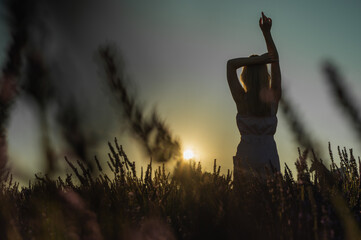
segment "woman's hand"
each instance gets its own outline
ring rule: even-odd
[[[263,33],[269,33],[272,25],[272,19],[265,16],[263,12],[262,11],[262,16],[259,21],[259,25]]]

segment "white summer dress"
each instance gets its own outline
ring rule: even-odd
[[[238,128],[241,135],[241,139],[237,149],[236,156],[233,157],[234,165],[234,175],[236,179],[239,173],[243,173],[246,175],[250,174],[250,168],[251,168],[265,177],[266,174],[265,166],[270,169],[270,162],[276,170],[280,172],[280,163],[274,136],[277,126],[277,119],[276,115],[265,117],[249,117],[241,116],[238,112],[236,118]]]

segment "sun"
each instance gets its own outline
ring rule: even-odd
[[[193,150],[189,149],[188,149],[183,152],[183,156],[185,160],[193,159],[195,156]]]

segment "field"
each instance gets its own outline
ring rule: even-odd
[[[9,174],[1,184],[1,223],[0,233],[1,239],[355,239],[359,238],[360,212],[360,168],[351,152],[347,153],[345,149],[340,151],[342,169],[333,164],[330,172],[319,166],[311,174],[306,162],[306,152],[302,153],[297,161],[297,179],[293,178],[292,174],[287,168],[284,175],[270,171],[267,180],[258,177],[256,172],[252,179],[245,179],[237,184],[233,183],[231,173],[220,175],[220,167],[215,164],[213,173],[203,172],[199,163],[191,162],[179,162],[173,173],[165,172],[164,166],[153,170],[151,162],[145,171],[137,174],[134,163],[130,162],[121,146],[115,140],[115,145],[110,144],[110,154],[107,168],[111,169],[111,174],[106,174],[104,168],[96,161],[97,173],[90,174],[90,169],[80,162],[75,166],[69,162],[73,172],[68,174],[66,178],[51,179],[46,176],[36,176],[36,180],[21,189],[12,180]],[[313,163],[318,160],[311,157]]]

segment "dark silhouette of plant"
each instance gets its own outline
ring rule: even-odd
[[[116,51],[109,46],[104,46],[99,48],[99,54],[103,62],[107,77],[107,82],[118,103],[127,122],[129,123],[131,132],[135,135],[152,159],[159,162],[166,162],[172,159],[180,157],[180,144],[178,140],[172,136],[168,128],[163,121],[160,120],[158,113],[154,110],[150,118],[145,116],[142,108],[137,103],[134,97],[130,96],[124,83],[124,70],[122,66],[116,65]]]
[[[47,59],[45,59],[43,49],[40,49],[42,42],[39,41],[39,37],[46,42],[47,35],[43,23],[41,8],[45,2],[39,1],[30,3],[29,1],[13,0],[6,0],[5,4],[7,12],[7,19],[11,30],[12,40],[8,53],[9,57],[3,70],[3,82],[1,86],[0,113],[0,126],[3,126],[6,120],[16,88],[20,85],[22,86],[22,94],[27,97],[28,102],[34,109],[39,118],[41,133],[41,143],[43,148],[45,163],[45,172],[49,174],[56,172],[56,155],[50,140],[49,117],[55,117],[50,114],[50,108],[58,106],[58,114],[57,119],[62,131],[62,135],[68,144],[80,160],[92,167],[87,158],[87,147],[95,145],[96,139],[84,134],[85,122],[79,122],[79,113],[63,104],[63,100],[64,96],[59,96],[61,92],[53,86],[50,71],[52,70],[48,67]],[[20,72],[23,73],[21,84],[17,83]],[[3,133],[3,142],[5,142],[5,136]],[[66,111],[71,111],[66,116]],[[4,143],[2,148],[6,148]],[[55,2],[46,4],[55,4]],[[23,67],[25,71],[21,71]]]
[[[1,87],[0,108],[0,115],[1,141],[2,149],[5,149],[5,134],[4,125],[8,117],[10,106],[13,101],[19,87],[21,84],[26,95],[33,99],[35,104],[38,108],[40,123],[42,131],[42,140],[47,166],[46,172],[51,172],[55,170],[54,163],[54,154],[49,139],[47,119],[47,106],[52,95],[51,88],[48,81],[47,68],[40,51],[36,50],[33,39],[32,30],[36,25],[35,18],[37,5],[41,2],[33,2],[17,0],[6,0],[4,4],[6,11],[6,16],[7,22],[10,28],[10,33],[12,37],[8,53],[8,59],[5,64],[3,70],[3,74]],[[20,76],[26,83],[19,84]],[[20,73],[26,73],[21,77]],[[26,71],[22,71],[24,66]]]
[[[323,65],[323,70],[326,77],[326,80],[331,89],[334,98],[337,104],[343,111],[348,118],[359,139],[361,139],[361,117],[358,109],[357,104],[353,98],[352,99],[351,93],[347,90],[344,79],[340,76],[339,71],[336,66],[329,61],[326,61]]]
[[[309,131],[307,131],[299,115],[291,101],[286,94],[283,94],[280,103],[281,109],[289,125],[290,125],[291,131],[295,136],[296,140],[300,146],[301,146],[306,149],[313,149],[315,146],[315,142],[314,144],[310,137]]]
[[[44,154],[45,154],[46,166],[45,173],[51,173],[55,171],[55,154],[50,142],[49,133],[48,121],[47,117],[48,113],[48,106],[53,98],[54,90],[50,82],[48,72],[43,58],[39,52],[32,49],[28,49],[26,56],[26,64],[25,81],[23,84],[23,88],[24,92],[33,102],[38,109],[38,114],[40,122],[42,137],[41,141],[42,143]]]
[[[318,157],[312,159],[312,164],[309,171],[314,171],[316,166],[320,167],[323,164],[318,163],[317,160],[321,156],[321,152],[319,150],[318,144],[312,140],[311,135],[306,129],[303,123],[302,124],[302,119],[299,115],[291,100],[287,96],[287,95],[283,93],[280,103],[282,113],[284,114],[285,118],[289,125],[294,136],[295,136],[296,140],[301,147],[305,149],[304,154],[299,153],[300,158],[296,163],[296,167],[308,171],[308,169],[303,169],[305,159],[307,158],[307,154],[311,151]],[[302,155],[306,155],[303,158]]]
[[[283,94],[281,102],[281,108],[288,122],[290,123],[292,131],[300,145],[306,148],[302,155],[299,149],[299,158],[295,163],[298,173],[298,183],[301,183],[305,185],[309,193],[312,206],[312,211],[315,216],[317,216],[317,212],[316,201],[311,189],[311,183],[310,172],[314,172],[314,184],[319,187],[320,194],[326,195],[330,195],[330,201],[336,212],[340,218],[342,223],[347,226],[346,233],[349,240],[356,236],[360,236],[361,232],[352,215],[347,211],[348,205],[343,196],[342,192],[335,188],[336,184],[335,173],[335,165],[330,145],[329,147],[329,151],[331,159],[331,170],[328,170],[323,163],[322,159],[315,152],[315,146],[308,134],[307,135],[305,129],[301,123],[300,119],[295,110],[290,103],[289,99],[285,99]],[[310,151],[312,152],[312,158],[311,160],[312,164],[310,168],[308,168],[306,160],[307,156]],[[289,169],[286,173],[288,172],[286,179],[289,178]],[[357,172],[355,163],[353,168]],[[317,234],[313,238],[318,239]],[[340,156],[342,160],[342,154],[340,153]],[[317,225],[313,226],[317,229]],[[289,179],[288,182],[292,182]]]
[[[6,14],[6,18],[10,31],[11,38],[7,52],[6,58],[2,72],[0,82],[0,178],[2,179],[5,171],[6,173],[7,156],[6,133],[6,126],[12,104],[18,92],[18,83],[22,66],[22,55],[27,43],[28,37],[27,26],[29,19],[29,14],[32,8],[31,3],[18,0],[4,0],[4,6],[7,10]]]
[[[59,99],[59,107],[57,112],[56,119],[61,131],[62,135],[66,142],[78,159],[88,166],[92,173],[94,167],[92,161],[89,161],[88,151],[90,147],[94,147],[98,142],[98,138],[95,136],[91,136],[90,133],[92,132],[90,128],[87,128],[85,122],[80,113],[75,103],[76,102],[72,100],[65,103],[60,103]]]

